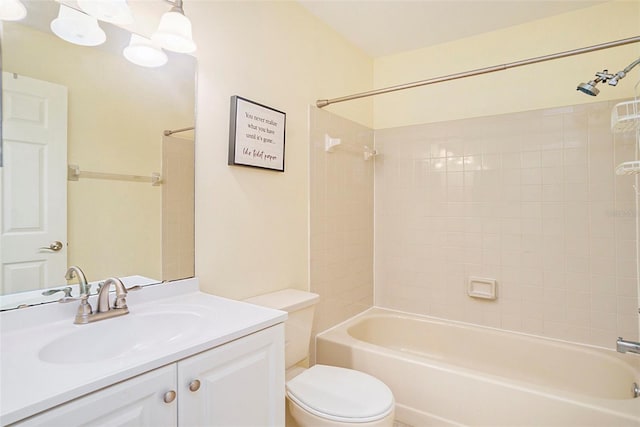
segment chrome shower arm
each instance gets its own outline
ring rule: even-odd
[[[616,86],[620,79],[624,78],[636,65],[640,64],[640,58],[639,58],[630,64],[625,68],[614,75],[604,80],[606,82],[610,85],[612,86]],[[606,69],[605,72],[607,71]]]
[[[640,58],[637,59],[626,67],[622,72],[626,74],[632,69],[639,64],[640,64]]]

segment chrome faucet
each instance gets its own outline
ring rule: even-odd
[[[75,277],[77,277],[79,284],[79,292],[81,298],[84,294],[88,295],[90,290],[90,286],[87,281],[86,277],[82,270],[77,266],[72,266],[68,268],[68,269],[65,275],[66,280],[71,280]]]
[[[112,309],[109,304],[108,298],[110,286],[112,283],[115,287],[116,291],[116,297],[114,301],[113,310],[122,309],[128,311],[126,301],[127,290],[121,280],[117,278],[109,278],[105,280],[98,296],[98,304],[97,313],[111,311]],[[120,314],[126,314],[125,312]]]
[[[616,342],[616,350],[621,353],[630,352],[640,354],[640,342],[636,342],[627,340],[625,340],[621,337],[619,337]]]
[[[85,324],[96,321],[127,314],[129,313],[126,301],[127,290],[121,280],[117,278],[109,278],[104,281],[98,294],[98,298],[96,311],[94,313],[88,301],[88,293],[82,295],[80,305],[77,312],[74,323],[79,324]],[[112,307],[109,302],[109,291],[112,284],[115,286],[116,294]]]

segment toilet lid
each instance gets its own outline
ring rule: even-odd
[[[312,414],[329,420],[345,422],[366,422],[378,420],[386,416],[393,410],[394,400],[392,392],[383,382],[372,376],[355,370],[323,365],[315,365],[294,378],[287,383],[287,393],[290,399]]]

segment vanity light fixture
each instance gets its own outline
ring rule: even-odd
[[[159,67],[167,63],[168,59],[166,55],[152,40],[132,33],[129,45],[123,49],[123,54],[127,60],[137,65],[145,67]]]
[[[24,5],[20,0],[0,0],[0,20],[7,21],[17,21],[22,19],[26,17],[27,13],[26,7]]]
[[[152,34],[151,39],[163,48],[174,52],[185,53],[190,53],[196,51],[196,46],[192,38],[192,26],[190,21],[184,14],[182,0],[164,0],[173,5],[169,12],[163,14],[158,28],[156,32]]]
[[[83,11],[99,20],[119,25],[125,25],[133,23],[134,21],[133,15],[128,5],[126,0],[77,0],[78,5]]]
[[[96,18],[62,4],[60,6],[58,17],[51,22],[50,26],[52,31],[60,38],[71,43],[84,46],[96,46],[105,42],[106,38],[106,34],[99,26]]]

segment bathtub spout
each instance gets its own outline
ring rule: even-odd
[[[620,336],[616,342],[616,350],[621,353],[630,352],[640,354],[640,343],[632,341],[625,340]]]

